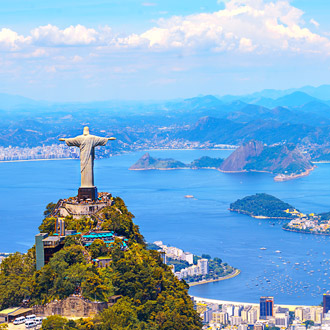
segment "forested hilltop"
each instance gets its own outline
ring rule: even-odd
[[[206,156],[204,156],[191,162],[192,163],[186,164],[181,162],[170,158],[168,159],[164,159],[151,157],[149,153],[146,153],[134,164],[130,168],[130,170],[162,170],[185,169],[216,169],[222,164],[223,160],[222,158],[213,158]]]
[[[73,321],[69,321],[59,316],[49,317],[47,322],[43,325],[45,329],[87,329],[91,330],[120,329],[161,329],[165,330],[176,329],[201,329],[201,323],[198,315],[193,307],[193,303],[188,294],[188,285],[183,281],[179,281],[173,274],[168,266],[162,263],[159,252],[146,249],[146,245],[138,227],[133,222],[134,216],[128,210],[122,199],[116,197],[112,205],[102,210],[97,219],[93,217],[84,217],[78,220],[74,220],[69,217],[65,218],[68,228],[83,232],[87,232],[100,226],[102,230],[110,230],[127,238],[128,249],[123,249],[122,241],[118,239],[108,246],[101,240],[96,240],[88,247],[82,246],[81,235],[66,236],[64,248],[54,254],[49,263],[36,272],[35,246],[31,248],[26,254],[17,253],[6,258],[0,266],[0,309],[21,304],[24,299],[29,301],[29,305],[45,304],[51,301],[64,299],[77,292],[87,299],[107,302],[112,295],[122,295],[121,299],[111,307],[104,310],[92,319]],[[55,220],[50,214],[55,204],[49,204],[45,212],[46,217],[39,228],[41,232],[53,233]],[[106,257],[111,260],[106,268],[98,268],[92,263],[92,259]]]
[[[294,214],[288,213],[295,211],[294,207],[287,203],[286,203],[275,197],[264,193],[257,193],[259,194],[249,196],[239,199],[235,202],[230,204],[230,211],[232,211],[248,215],[254,217],[272,218],[279,219],[290,219],[294,218]],[[286,212],[284,211],[289,210]]]

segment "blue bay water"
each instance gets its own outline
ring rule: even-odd
[[[295,206],[303,212],[321,212],[330,211],[330,164],[319,164],[317,169],[307,177],[287,182],[274,182],[272,175],[261,173],[249,173],[227,174],[212,170],[134,171],[127,170],[144,152],[138,152],[95,161],[95,179],[99,191],[108,191],[123,198],[129,209],[136,217],[135,221],[139,226],[147,241],[161,240],[166,244],[173,245],[196,254],[209,254],[213,257],[217,256],[242,271],[238,277],[228,280],[190,288],[190,294],[209,298],[240,301],[257,302],[261,295],[274,295],[276,303],[305,304],[320,304],[323,293],[330,289],[330,237],[316,236],[286,232],[281,229],[283,223],[266,220],[258,220],[228,211],[229,204],[239,198],[260,192],[269,193]],[[79,160],[58,160],[47,161],[0,163],[0,179],[2,183],[0,189],[0,248],[0,252],[26,251],[34,242],[34,237],[42,220],[42,214],[47,204],[62,198],[76,195],[80,183]],[[231,151],[201,150],[169,150],[165,151],[149,151],[152,156],[165,158],[170,157],[187,162],[202,156],[226,157]],[[194,199],[183,198],[188,195],[195,195]],[[267,250],[259,250],[263,246]]]

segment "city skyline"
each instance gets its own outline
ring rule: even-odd
[[[59,101],[87,101],[116,99],[131,100],[170,99],[206,94],[224,95],[229,94],[244,94],[268,88],[282,89],[297,88],[307,85],[317,86],[329,83],[330,26],[326,14],[330,5],[318,0],[311,3],[305,0],[285,1],[271,0],[237,0],[223,1],[219,0],[168,2],[130,0],[123,5],[120,1],[99,1],[93,2],[89,0],[64,2],[34,1],[28,3],[17,0],[6,4],[1,7],[0,46],[2,67],[0,92],[20,95],[38,100]]]

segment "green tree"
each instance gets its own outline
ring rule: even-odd
[[[59,315],[53,315],[48,317],[42,321],[42,329],[45,330],[64,330],[66,325],[68,321],[67,319]]]
[[[96,239],[90,246],[89,249],[92,259],[94,259],[101,256],[105,256],[107,254],[108,250],[104,241],[100,239]]]
[[[46,218],[49,217],[54,210],[56,206],[56,204],[51,202],[52,203],[50,203],[46,206],[46,210],[44,211],[44,215]]]
[[[43,221],[42,223],[38,228],[41,233],[49,233],[47,234],[52,235],[55,231],[55,225],[56,219],[53,217],[46,217]]]
[[[314,321],[310,320],[306,320],[304,323],[306,328],[307,329],[311,327],[312,326],[314,326]]]

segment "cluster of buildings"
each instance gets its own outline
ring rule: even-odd
[[[282,329],[297,330],[307,330],[307,324],[310,330],[330,330],[330,294],[323,294],[323,306],[310,306],[274,305],[274,297],[261,297],[259,304],[238,303],[222,301],[218,301],[207,299],[194,297],[195,306],[203,321],[204,325],[203,329],[213,330],[224,329],[232,329],[245,330],[249,329],[260,330],[264,330],[271,327],[277,327]]]
[[[160,249],[161,251],[165,253],[165,264],[167,263],[166,260],[169,259],[173,259],[178,260],[185,261],[192,265],[194,264],[194,256],[192,253],[188,252],[184,252],[183,250],[176,247],[169,246],[165,245],[162,241],[155,241],[153,244],[157,245]]]
[[[189,267],[183,269],[179,271],[174,273],[179,279],[183,279],[188,277],[191,276],[191,277],[205,275],[209,274],[208,259],[198,259],[197,264],[198,265],[193,265]]]
[[[26,160],[39,159],[47,159],[70,158],[79,158],[79,149],[72,147],[68,147],[62,144],[53,144],[48,146],[40,146],[31,148],[11,147],[13,146],[5,147],[0,147],[0,161]]]
[[[296,217],[286,225],[286,229],[292,230],[295,231],[301,231],[308,232],[316,234],[330,234],[330,220],[325,220],[321,221],[321,217],[320,216],[313,213],[309,214],[304,214],[299,212],[295,210],[290,212],[291,211],[287,210],[284,212],[289,213]]]
[[[163,256],[163,263],[167,264],[168,259],[172,259],[177,260],[184,261],[188,262],[190,266],[180,270],[176,272],[174,265],[172,269],[175,275],[180,279],[186,278],[190,276],[193,277],[195,276],[206,275],[209,273],[209,268],[208,259],[201,258],[197,260],[197,265],[194,265],[194,255],[189,252],[185,252],[181,249],[174,247],[165,245],[162,241],[155,241],[153,244],[157,245],[160,249]]]
[[[37,159],[50,159],[73,158],[79,158],[79,149],[74,147],[69,147],[64,144],[54,144],[50,145],[46,145],[28,148],[14,146],[4,147],[0,146],[0,161],[30,160]],[[208,142],[203,143],[199,142],[183,140],[175,140],[165,139],[163,140],[139,140],[132,143],[126,143],[122,141],[118,141],[119,149],[123,151],[154,149],[208,149],[212,148],[229,149],[235,149],[237,146],[218,144],[218,145]],[[99,149],[96,150],[96,157],[99,158],[107,157],[115,152],[107,148]]]

